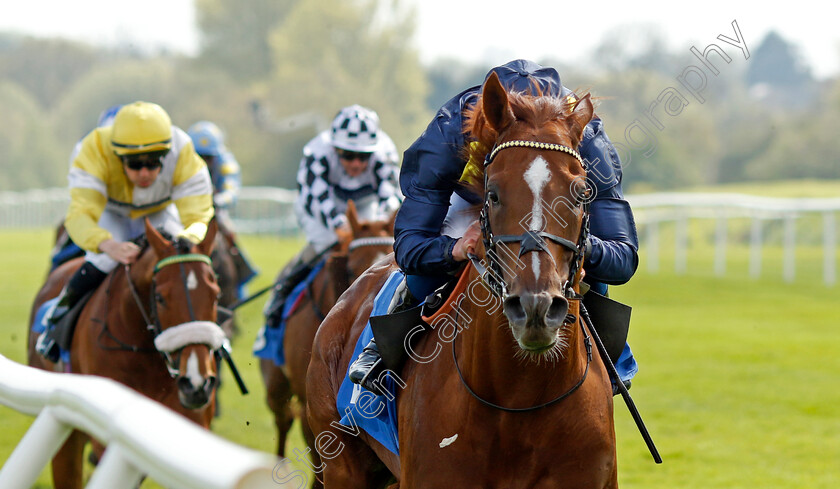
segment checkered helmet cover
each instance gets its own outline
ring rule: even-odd
[[[373,152],[377,150],[379,145],[379,119],[376,111],[357,105],[352,105],[342,109],[334,119],[331,126],[331,139],[333,146],[349,151],[366,152]]]

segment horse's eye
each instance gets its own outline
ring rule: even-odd
[[[498,194],[494,191],[489,191],[488,193],[488,197],[487,197],[490,203],[494,205],[498,205],[499,203],[499,199]]]
[[[164,297],[161,294],[157,293],[155,295],[155,300],[159,305],[163,306],[165,305],[165,301]]]

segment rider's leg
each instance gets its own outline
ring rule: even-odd
[[[313,243],[308,243],[284,268],[281,272],[278,278],[270,300],[264,311],[267,327],[278,327],[281,321],[284,307],[289,295],[296,286],[310,274],[316,264],[317,258],[320,253]]]
[[[60,352],[58,347],[55,326],[78,302],[85,295],[99,286],[107,275],[107,272],[100,270],[92,261],[85,261],[83,265],[76,271],[62,290],[56,304],[48,314],[45,331],[39,336],[36,348],[44,357],[54,363],[58,361]]]
[[[638,371],[638,366],[629,345],[626,342],[623,350],[614,366],[618,375],[625,387],[629,390],[631,386],[631,380]],[[604,296],[608,296],[608,286],[600,282],[593,281],[590,285],[591,290]],[[619,388],[613,379],[612,384],[612,391],[614,396],[619,394]]]
[[[405,279],[397,289],[386,314],[392,314],[408,309],[417,305],[427,296],[452,278],[448,275],[406,275]],[[384,367],[376,341],[373,337],[354,362],[349,366],[348,376],[353,383],[360,384],[371,392],[381,394],[373,380],[377,379]],[[467,228],[475,219],[466,211],[471,207],[469,203],[453,192],[450,202],[450,206],[441,233],[456,238],[461,237]]]
[[[397,288],[386,314],[394,314],[419,305],[424,298],[446,283],[451,277],[447,275],[421,276],[416,275],[408,275]],[[373,381],[378,378],[384,367],[375,338],[371,338],[358,357],[349,367],[348,374],[351,381],[361,385],[372,392],[380,394],[377,384]]]

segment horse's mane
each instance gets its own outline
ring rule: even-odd
[[[474,105],[466,110],[465,114],[463,131],[467,141],[474,142],[466,146],[463,156],[470,168],[472,178],[466,181],[460,183],[474,194],[480,196],[484,194],[483,163],[486,156],[492,149],[499,136],[498,132],[489,125],[483,111],[483,95],[479,95],[478,99]],[[588,92],[576,93],[574,98],[549,96],[543,95],[538,87],[534,85],[533,94],[516,92],[508,92],[509,103],[517,122],[524,123],[531,126],[537,131],[547,122],[561,120],[571,114],[578,100],[582,99]]]

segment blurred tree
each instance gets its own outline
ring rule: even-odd
[[[747,84],[751,86],[764,83],[776,88],[798,90],[805,88],[807,84],[813,81],[809,67],[804,63],[795,46],[787,41],[775,31],[770,31],[764,38],[752,54],[752,58],[746,73]]]
[[[42,107],[48,108],[60,98],[67,87],[97,64],[104,62],[104,54],[84,44],[58,39],[39,39],[27,37],[16,42],[10,41],[4,50],[0,52],[0,79],[9,79],[24,87],[35,97]]]
[[[420,134],[430,115],[424,104],[427,88],[427,82],[416,52],[411,45],[414,27],[412,11],[398,1],[360,0],[300,0],[271,34],[270,41],[275,69],[266,83],[260,84],[257,92],[263,106],[280,118],[313,112],[328,124],[341,107],[357,103],[378,111],[382,128],[394,139],[400,152]],[[282,161],[265,161],[282,180],[271,182],[285,186],[293,186],[302,147],[284,147],[285,155],[272,155]],[[300,128],[302,143],[316,134],[316,127]]]
[[[300,0],[196,0],[197,23],[201,34],[199,62],[227,72],[236,79],[251,81],[263,78],[272,72],[274,60],[268,38],[271,31]]]
[[[485,75],[493,66],[482,64],[471,64],[465,65],[462,61],[451,58],[444,58],[436,61],[425,70],[430,84],[430,90],[426,100],[426,107],[431,111],[436,111],[449,99],[466,89],[483,83]]]
[[[39,104],[32,95],[20,86],[12,82],[0,80],[0,104],[3,116],[0,120],[0,173],[3,177],[0,181],[0,190],[19,190],[29,188],[65,186],[67,171],[67,157],[59,151]]]

